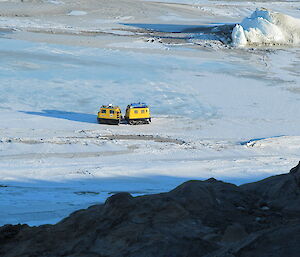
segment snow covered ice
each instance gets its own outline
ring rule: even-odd
[[[166,191],[188,179],[205,179],[212,177],[239,184],[285,172],[299,162],[300,123],[299,104],[300,83],[299,70],[300,50],[296,43],[297,33],[293,33],[293,47],[269,48],[267,43],[259,43],[266,46],[254,49],[249,40],[250,32],[253,40],[272,38],[256,29],[264,27],[264,32],[281,31],[280,37],[292,35],[284,32],[284,26],[296,32],[300,2],[280,2],[264,3],[169,0],[160,2],[132,0],[88,1],[65,1],[23,1],[0,1],[0,192],[1,204],[0,223],[27,223],[31,225],[57,222],[73,211],[102,201],[115,192],[128,191],[134,195]],[[146,102],[151,108],[153,122],[147,126],[116,126],[100,125],[96,123],[96,115],[100,105],[111,103],[119,105],[124,113],[127,104],[136,101]],[[222,39],[232,35],[237,46],[245,45],[250,47],[232,47]],[[263,6],[274,11],[254,10]],[[246,16],[245,22],[239,23]]]

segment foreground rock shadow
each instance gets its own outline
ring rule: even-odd
[[[0,228],[0,255],[8,257],[17,256],[67,256],[90,257],[94,256],[105,257],[203,257],[248,257],[252,256],[277,257],[295,257],[299,255],[300,247],[300,163],[287,174],[273,176],[260,181],[239,186],[217,180],[212,178],[204,181],[187,181],[169,192],[158,194],[135,197],[128,193],[118,193],[108,198],[104,204],[91,206],[87,209],[75,212],[55,225],[45,225],[37,227],[30,227],[26,225],[7,225]]]

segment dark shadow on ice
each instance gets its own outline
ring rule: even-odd
[[[131,23],[123,23],[122,25],[130,26],[153,31],[159,32],[180,33],[203,33],[221,31],[225,31],[232,30],[235,25],[236,24],[228,23],[229,24],[223,23],[213,23],[206,25],[190,25],[168,24],[151,24]]]
[[[207,35],[207,39],[210,40],[214,36],[221,40],[224,39],[229,40],[231,37],[231,33],[233,29],[236,24],[228,23],[213,23],[206,25],[190,25],[168,24],[151,24],[131,23],[123,23],[122,25],[135,27],[136,28],[142,29],[148,32],[153,33],[162,33],[157,36],[163,37],[163,33],[176,33],[178,37],[178,33],[184,34],[185,33],[193,34],[197,35],[198,34]],[[194,35],[186,35],[186,38],[190,38]],[[172,39],[172,36],[168,34],[167,37]]]
[[[69,112],[57,110],[43,110],[40,112],[20,111],[18,111],[27,114],[40,116],[47,117],[63,119],[73,121],[91,123],[97,123],[96,115],[83,113],[73,112]]]
[[[240,142],[241,145],[247,145],[251,143],[267,139],[276,138],[282,137],[286,135],[278,135],[276,136],[265,137],[259,138],[255,138],[245,141]]]
[[[191,29],[195,29],[200,27],[196,25],[186,25],[168,24],[149,24],[131,23],[123,23],[122,25],[130,26],[142,29],[154,31],[159,32],[179,33],[183,32],[186,30]]]

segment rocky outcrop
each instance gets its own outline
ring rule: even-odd
[[[271,177],[258,182],[238,186],[213,179],[202,181],[188,181],[167,193],[134,197],[127,193],[119,193],[108,198],[104,204],[92,206],[88,209],[77,211],[55,225],[45,225],[37,227],[30,227],[26,225],[7,225],[0,228],[0,256],[10,257],[23,256],[55,257],[59,256],[80,257],[187,257],[248,257],[252,256],[293,257],[297,256],[300,251],[300,206],[299,202],[300,178],[300,164],[287,174]]]
[[[259,196],[261,201],[261,205],[265,205],[271,208],[274,208],[288,212],[288,211],[295,212],[293,211],[300,212],[300,161],[297,166],[291,169],[291,171],[287,174],[279,175],[270,177],[258,182],[242,185],[241,188],[248,191],[252,192]]]

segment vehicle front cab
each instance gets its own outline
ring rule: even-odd
[[[118,106],[114,106],[110,104],[111,105],[102,105],[98,113],[97,119],[99,124],[110,124],[117,125],[121,122],[122,118],[121,110]]]

